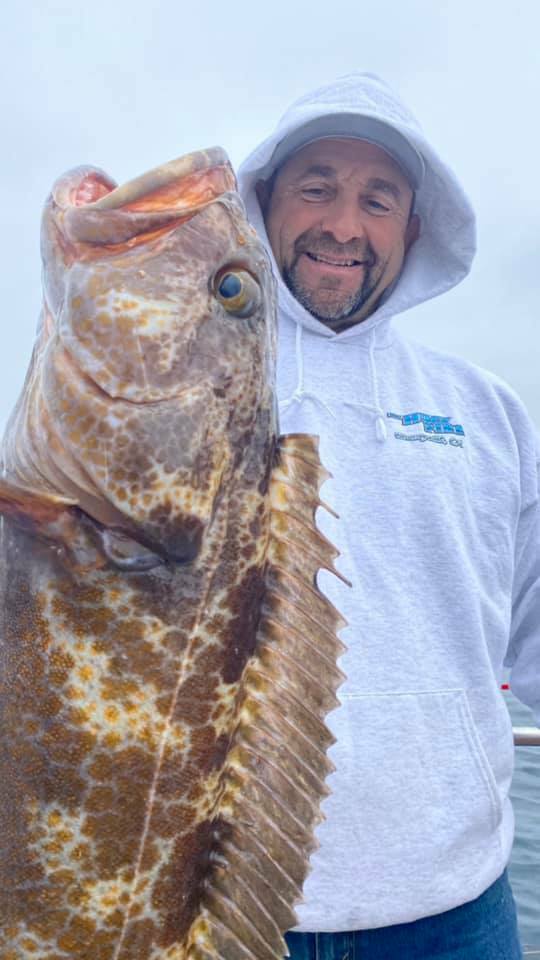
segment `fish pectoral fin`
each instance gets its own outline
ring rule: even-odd
[[[106,561],[96,546],[93,528],[74,500],[47,492],[40,492],[19,487],[3,479],[0,482],[0,517],[4,516],[20,529],[39,540],[51,543],[64,550],[69,563],[93,569],[104,565]]]
[[[23,526],[34,529],[54,523],[66,509],[78,505],[73,500],[47,492],[39,492],[19,487],[4,479],[0,479],[0,514],[8,517]]]

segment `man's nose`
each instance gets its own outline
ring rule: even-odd
[[[366,233],[362,213],[357,204],[344,197],[335,200],[325,212],[323,223],[324,229],[332,233],[337,242],[345,243],[355,239],[365,239]]]

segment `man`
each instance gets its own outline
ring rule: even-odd
[[[519,400],[500,379],[462,360],[407,341],[392,322],[395,315],[454,286],[468,273],[475,249],[474,215],[461,187],[421,132],[415,120],[384,83],[372,75],[353,74],[303,97],[287,111],[275,132],[243,163],[238,178],[251,221],[267,243],[278,281],[280,328],[278,378],[282,431],[319,434],[323,462],[333,475],[322,493],[341,518],[320,516],[319,526],[341,551],[340,568],[353,588],[321,573],[319,584],[348,621],[339,708],[328,719],[337,741],[330,754],[336,766],[312,864],[298,912],[299,926],[287,939],[294,960],[383,960],[483,960],[520,958],[514,906],[505,871],[513,840],[513,817],[508,795],[513,765],[512,727],[499,688],[504,663],[512,668],[512,690],[540,716],[540,584],[539,451],[533,427]]]

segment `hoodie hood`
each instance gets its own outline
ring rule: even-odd
[[[305,95],[293,103],[280,120],[274,132],[249,155],[238,171],[239,188],[246,206],[248,217],[271,252],[255,188],[257,181],[268,176],[273,155],[280,143],[316,118],[341,114],[370,118],[386,124],[402,135],[422,158],[425,169],[422,183],[415,196],[415,211],[421,219],[421,234],[409,252],[399,278],[375,311],[364,321],[338,334],[334,333],[310,314],[294,297],[282,281],[275,261],[271,254],[274,271],[278,281],[280,308],[294,321],[322,336],[343,339],[364,335],[389,318],[452,288],[468,274],[475,251],[475,218],[471,205],[457,179],[426,139],[419,124],[408,109],[381,79],[370,73],[355,72],[342,77]]]

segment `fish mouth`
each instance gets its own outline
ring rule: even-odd
[[[120,186],[98,168],[84,167],[70,171],[57,181],[53,188],[52,199],[61,216],[61,227],[67,254],[70,244],[88,244],[86,251],[77,250],[77,258],[88,260],[108,252],[122,252],[174,228],[194,216],[224,193],[236,190],[236,180],[226,153],[218,146],[207,150],[197,151],[162,165]]]

